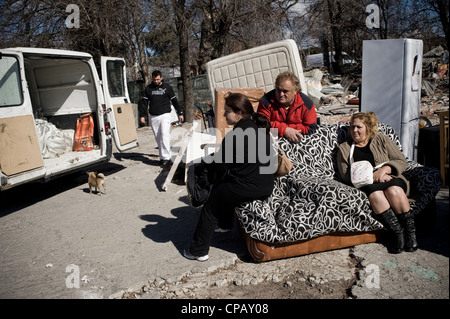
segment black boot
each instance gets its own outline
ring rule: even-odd
[[[381,214],[376,215],[378,220],[384,227],[393,238],[392,239],[391,248],[391,252],[396,254],[403,252],[404,243],[403,230],[398,220],[396,214],[391,210],[393,209],[389,209]]]
[[[413,213],[410,211],[408,212],[403,214],[397,215],[401,226],[403,228],[405,236],[405,248],[404,246],[405,251],[409,252],[413,252],[417,250],[418,245],[416,237],[416,230],[414,221],[414,217]]]

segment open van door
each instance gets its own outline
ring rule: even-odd
[[[28,84],[25,77],[23,57],[21,53],[13,50],[0,50],[0,162],[1,190],[6,189],[15,185],[40,178],[45,175],[45,170],[32,110],[30,97],[26,89]]]
[[[136,121],[131,103],[129,97],[126,80],[126,71],[124,58],[101,57],[101,66],[103,89],[107,110],[107,114],[111,127],[112,133],[116,146],[119,151],[125,151],[138,146],[136,125]]]

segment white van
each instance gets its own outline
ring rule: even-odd
[[[64,174],[87,168],[109,160],[112,155],[112,138],[119,152],[138,146],[136,127],[132,106],[129,99],[126,81],[125,64],[123,59],[102,57],[101,62],[102,81],[100,80],[92,56],[87,53],[63,50],[30,48],[0,49],[0,191],[32,181],[46,181]],[[78,119],[85,114],[90,114],[94,127],[92,139],[93,147],[88,151],[73,151],[73,141]]]

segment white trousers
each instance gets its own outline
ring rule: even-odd
[[[171,160],[171,137],[170,133],[171,127],[171,113],[165,113],[165,114],[154,116],[150,114],[150,123],[155,136],[156,141],[158,146],[160,160]]]

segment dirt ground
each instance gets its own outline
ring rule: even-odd
[[[239,280],[235,280],[230,284],[222,286],[219,281],[231,273],[234,277],[239,268],[239,263],[226,269],[222,269],[216,273],[208,274],[207,277],[215,277],[219,280],[214,284],[207,287],[200,287],[190,290],[189,294],[180,296],[166,294],[166,298],[180,298],[217,299],[346,299],[351,298],[351,288],[354,284],[356,280],[356,274],[351,280],[341,280],[324,283],[318,283],[312,278],[304,278],[300,271],[296,271],[293,273],[285,273],[283,280],[272,280],[261,282],[256,281],[252,283],[246,284]],[[201,282],[201,278],[188,279],[184,284],[189,286],[189,282]]]
[[[281,299],[349,299],[348,292],[354,281],[349,282],[343,281],[335,282],[319,285],[307,280],[300,282],[296,281],[295,275],[290,275],[283,282],[277,283],[270,283],[264,282],[256,286],[230,287],[225,288],[216,286],[197,292],[195,298],[204,299]]]
[[[161,278],[157,279],[137,291],[128,291],[120,298],[131,299],[268,299],[352,299],[351,287],[356,284],[360,262],[359,258],[353,255],[353,248],[344,249],[288,259],[268,262],[259,264],[254,262],[246,252],[244,247],[236,262],[227,267],[220,267],[215,270],[202,273],[190,274],[174,280],[167,281]],[[328,268],[332,275],[328,277],[323,270]],[[235,237],[231,236],[235,241],[234,245],[239,245]],[[223,235],[223,240],[228,236]]]
[[[197,298],[226,299],[244,299],[248,298],[253,299],[347,299],[349,288],[353,283],[351,282],[340,282],[328,283],[320,286],[320,287],[311,282],[294,282],[289,276],[287,281],[282,283],[263,283],[256,286],[248,286],[238,289],[228,288],[230,289],[224,289],[219,287],[215,287],[208,289],[203,293],[197,294]]]
[[[251,260],[241,239],[228,233],[215,236],[211,251],[211,260],[204,263],[186,260],[181,253],[190,242],[200,210],[189,207],[185,185],[171,183],[167,192],[160,191],[168,172],[160,169],[153,135],[148,127],[138,129],[140,148],[123,153],[115,153],[110,163],[100,165],[99,170],[107,176],[107,194],[103,196],[90,195],[86,184],[87,176],[83,172],[68,176],[43,184],[28,184],[0,194],[0,299],[33,298],[112,298],[173,299],[336,299],[353,298],[352,289],[357,284],[362,262],[351,248],[258,264]],[[436,267],[428,253],[449,237],[441,229],[433,238],[430,248],[414,255],[388,256],[380,261],[380,269],[399,262],[400,258],[414,260],[414,265],[433,270],[442,278],[438,285],[432,282],[431,297],[448,296],[448,250],[432,255],[445,261]],[[67,287],[67,265],[77,265],[80,270],[81,287],[73,290]],[[427,278],[412,277],[416,273],[402,272],[411,276],[407,283],[423,295],[430,282]],[[371,244],[375,252],[384,252],[384,245]],[[390,269],[384,278],[388,281],[398,274]],[[181,134],[173,136],[175,145],[187,130],[178,130]],[[442,225],[448,225],[447,208]],[[413,295],[408,292],[395,296],[398,298]],[[448,208],[448,188],[445,202]],[[420,285],[412,286],[417,281]]]

